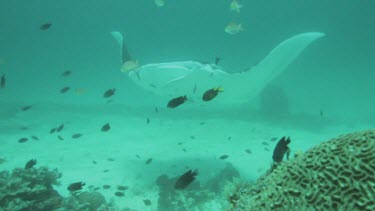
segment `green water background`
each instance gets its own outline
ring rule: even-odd
[[[284,88],[288,96],[292,112],[318,113],[322,109],[326,115],[337,115],[371,121],[375,116],[374,84],[375,32],[375,0],[308,0],[304,1],[290,0],[240,1],[244,6],[239,14],[229,11],[229,0],[169,0],[163,8],[157,8],[152,0],[111,0],[107,1],[75,0],[37,0],[33,1],[11,0],[0,0],[0,57],[7,62],[0,67],[0,72],[7,74],[7,89],[0,92],[0,100],[2,104],[14,101],[28,103],[40,102],[85,103],[100,103],[102,92],[109,88],[119,89],[116,102],[133,105],[152,102],[154,97],[138,89],[119,70],[120,65],[119,50],[109,32],[117,29],[126,34],[126,39],[132,54],[142,64],[186,60],[212,61],[216,55],[222,58],[222,66],[229,72],[236,72],[252,66],[264,57],[277,44],[294,35],[303,32],[316,31],[325,32],[327,36],[310,46],[274,83]],[[61,97],[58,90],[67,85],[77,88],[82,88],[87,92],[81,96]],[[232,21],[244,24],[245,31],[233,36],[224,32],[225,26]],[[45,22],[52,22],[53,26],[49,30],[41,31],[38,27]],[[59,76],[65,70],[74,72],[70,78],[64,79]]]

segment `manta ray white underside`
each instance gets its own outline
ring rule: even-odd
[[[190,102],[202,102],[201,98],[204,92],[211,88],[221,87],[225,90],[211,102],[226,104],[234,104],[248,102],[259,94],[272,80],[283,72],[291,62],[292,63],[301,52],[314,41],[324,36],[324,33],[316,32],[309,32],[296,35],[284,41],[277,46],[259,63],[248,71],[240,73],[227,73],[220,67],[216,65],[204,64],[194,61],[159,63],[143,65],[136,69],[128,72],[128,76],[139,86],[146,90],[161,96],[172,98],[186,95]],[[111,32],[121,46],[123,43],[123,36],[118,32]]]

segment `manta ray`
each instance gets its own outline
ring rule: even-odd
[[[134,68],[126,72],[129,78],[138,86],[157,95],[171,99],[176,97],[185,96],[191,102],[198,103],[202,103],[202,95],[209,89],[220,87],[224,89],[212,102],[223,104],[236,104],[248,102],[256,97],[269,83],[283,72],[302,52],[306,47],[326,34],[319,32],[309,32],[296,35],[282,42],[278,45],[255,66],[245,72],[237,73],[228,73],[220,66],[216,64],[209,64],[196,61],[182,61],[148,64],[140,66],[134,66]],[[110,32],[119,45],[121,50],[121,55],[123,64],[132,61],[128,51],[122,34],[117,31]]]

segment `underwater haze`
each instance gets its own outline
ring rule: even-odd
[[[375,128],[375,70],[375,1],[333,0],[267,0],[263,1],[235,0],[112,0],[105,1],[41,0],[28,1],[14,0],[1,0],[0,12],[0,171],[5,172],[20,168],[25,174],[32,175],[44,166],[57,170],[62,174],[57,183],[47,188],[57,200],[49,206],[35,205],[40,198],[31,203],[6,188],[0,188],[0,210],[22,210],[22,206],[34,210],[172,210],[229,210],[227,185],[239,181],[254,182],[270,168],[278,141],[284,137],[291,137],[291,155],[306,151],[322,142],[346,133]],[[99,203],[93,199],[84,201],[82,194],[91,194],[101,199]],[[126,47],[132,58],[125,61],[120,53]],[[220,104],[220,97],[242,102]],[[212,82],[214,86],[199,89],[199,84]],[[123,35],[123,43],[119,43],[113,32]],[[128,60],[137,66],[131,69],[124,68]],[[230,95],[236,83],[241,85],[234,95]],[[34,159],[38,162],[29,168],[24,165]],[[9,181],[2,173],[0,182]],[[195,84],[187,89],[185,84]],[[199,98],[190,97],[194,92]],[[216,74],[223,78],[216,79]]]

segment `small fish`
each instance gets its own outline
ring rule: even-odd
[[[242,24],[240,24],[232,22],[233,23],[229,23],[225,28],[225,32],[231,35],[233,35],[237,34],[245,29],[243,28]]]
[[[269,140],[272,142],[273,142],[277,140],[277,137],[274,137]]]
[[[222,155],[218,158],[224,160],[228,158],[230,156],[228,155]]]
[[[177,189],[181,190],[184,189],[195,180],[195,178],[198,174],[198,170],[193,170],[195,171],[189,170],[181,176],[179,177],[175,184],[174,188]]]
[[[196,137],[192,135],[191,137],[190,135],[190,139],[194,140],[195,138],[196,140]]]
[[[166,0],[154,0],[154,2],[157,7],[161,7],[165,6]]]
[[[148,124],[150,123],[150,119],[148,117],[146,120],[147,125]]]
[[[320,110],[320,115],[323,119],[324,115],[323,112],[324,111]]]
[[[240,4],[239,3],[237,0],[233,0],[230,4],[230,10],[235,12],[239,13],[241,8],[244,6]]]
[[[107,189],[111,188],[111,185],[103,185],[103,189]]]
[[[116,90],[117,89],[112,88],[114,89],[108,89],[103,95],[104,98],[108,98],[114,95]]]
[[[111,128],[109,123],[106,123],[106,124],[102,126],[101,130],[102,132],[106,132],[110,130]]]
[[[41,25],[40,28],[41,30],[45,30],[49,29],[52,25],[52,23],[51,22],[47,22],[47,23]]]
[[[61,132],[64,128],[64,124],[61,124],[60,126],[56,128],[56,132]]]
[[[270,144],[264,141],[263,143],[262,141],[262,145],[268,146]]]
[[[58,135],[57,138],[61,141],[65,140],[64,139],[61,135]]]
[[[97,161],[93,160],[92,163],[96,165],[97,163]]]
[[[4,89],[6,85],[6,78],[5,74],[2,74],[0,82],[0,88]]]
[[[202,98],[203,101],[210,101],[215,98],[218,94],[219,92],[223,92],[224,90],[220,87],[216,88],[215,88],[207,90],[203,95]]]
[[[30,104],[29,106],[25,106],[21,108],[22,111],[26,111],[32,108],[32,107]]]
[[[64,71],[61,75],[61,76],[65,77],[70,76],[72,72],[69,70]]]
[[[32,136],[30,137],[34,140],[38,140],[40,139],[36,136]]]
[[[151,163],[153,159],[151,158],[149,158],[145,163],[146,165]]]
[[[75,139],[79,138],[83,135],[78,133],[77,134],[73,134],[72,137],[74,139]]]
[[[124,191],[130,188],[128,186],[124,186],[120,185],[116,187],[118,188],[116,189],[123,191]]]
[[[107,160],[111,162],[115,161],[115,159],[113,158],[108,158]]]
[[[233,138],[230,136],[226,139],[229,141]]]
[[[147,199],[144,199],[143,201],[146,206],[151,206],[152,205],[151,200]]]
[[[62,93],[62,94],[67,92],[69,89],[70,91],[70,87],[66,86],[68,87],[64,87],[60,89],[60,93]]]
[[[186,100],[187,102],[187,99],[186,94],[185,96],[181,96],[173,99],[168,102],[167,107],[170,108],[175,108],[179,106],[185,102]]]
[[[266,151],[271,151],[266,147],[263,149]]]
[[[285,136],[281,138],[275,147],[274,152],[273,150],[273,155],[272,157],[274,162],[279,163],[283,160],[284,155],[286,154],[287,159],[289,159],[290,150],[288,146],[288,145],[291,141],[289,137],[287,139]]]
[[[215,57],[214,65],[215,63],[215,65],[219,65],[219,64],[221,60],[221,58],[219,57]]]
[[[250,149],[246,149],[245,152],[249,154],[252,154],[252,151]]]
[[[23,143],[28,141],[28,138],[21,138],[18,140],[19,143]]]
[[[37,164],[37,160],[36,159],[32,159],[30,160],[26,163],[24,168],[27,169],[29,169],[33,167]]]
[[[115,192],[114,195],[118,197],[122,197],[126,195],[122,192]]]
[[[97,191],[101,188],[99,187],[95,187],[94,186],[93,191]]]
[[[52,130],[51,128],[49,133],[52,134],[56,132],[56,128],[52,128]]]
[[[203,122],[200,122],[200,125],[205,125],[207,123]]]
[[[84,182],[77,182],[70,184],[67,189],[72,193],[78,191],[82,189],[85,184]]]
[[[155,112],[158,113],[159,112],[158,107],[155,107]]]

